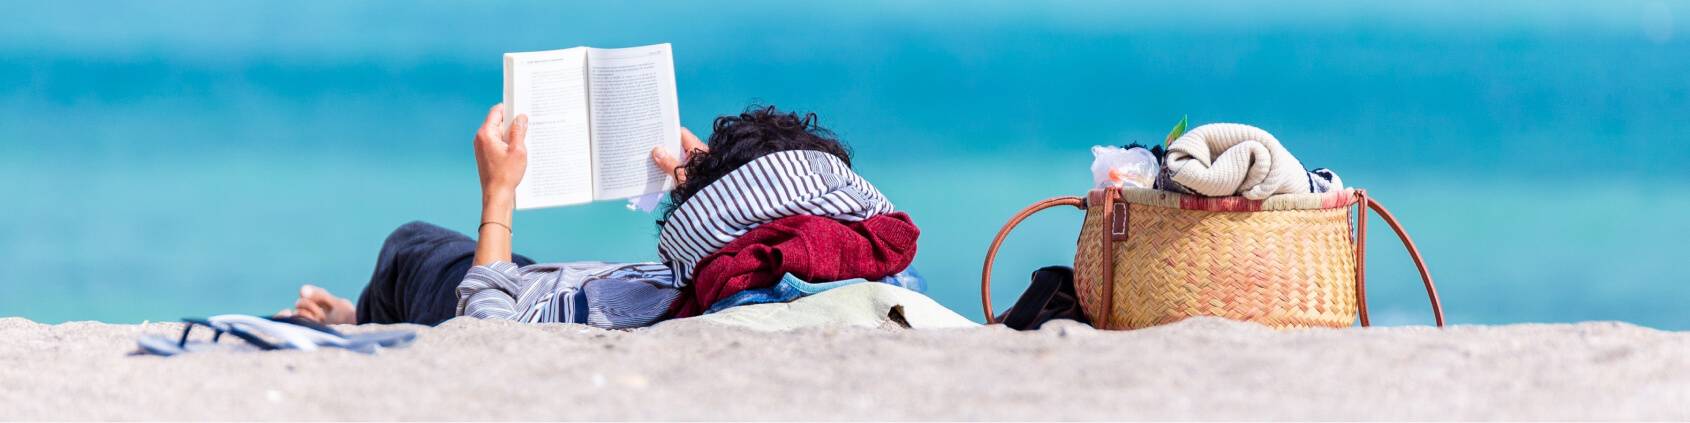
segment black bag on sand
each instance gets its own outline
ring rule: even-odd
[[[1031,285],[1008,310],[998,317],[997,321],[1015,330],[1037,330],[1046,322],[1057,319],[1069,319],[1090,325],[1090,323],[1080,308],[1072,268],[1065,266],[1049,266],[1033,271]]]

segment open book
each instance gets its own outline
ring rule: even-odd
[[[516,209],[529,209],[579,204],[598,200],[619,199],[666,191],[674,186],[673,178],[655,166],[649,155],[653,147],[661,146],[680,154],[679,118],[671,47],[668,43],[621,49],[582,48],[504,54],[504,103],[507,108],[505,126],[506,130],[518,114],[528,114],[528,168],[516,190]]]

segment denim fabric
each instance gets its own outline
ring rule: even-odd
[[[357,302],[356,317],[358,323],[412,323],[432,326],[456,316],[457,298],[456,289],[471,267],[476,243],[466,235],[445,228],[414,220],[397,228],[386,239],[379,253],[374,272]],[[518,266],[535,264],[528,258],[514,253],[512,260]]]
[[[706,310],[706,314],[720,311],[728,308],[745,305],[786,302],[832,289],[870,281],[860,278],[837,281],[817,283],[807,282],[791,274],[786,274],[773,287],[743,291],[718,301]],[[925,292],[925,280],[912,268],[876,281],[920,292]]]

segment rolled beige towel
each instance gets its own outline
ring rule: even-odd
[[[1216,123],[1199,126],[1182,135],[1170,144],[1165,161],[1170,180],[1197,194],[1216,197],[1238,195],[1258,200],[1277,194],[1311,192],[1310,179],[1302,164],[1271,134],[1254,126],[1230,123]]]

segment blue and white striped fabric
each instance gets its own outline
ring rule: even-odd
[[[496,262],[488,265],[472,267],[458,287],[458,315],[487,319],[511,320],[530,323],[579,323],[607,329],[621,329],[647,326],[660,320],[680,294],[669,267],[656,263],[615,264],[600,262],[579,262],[535,265],[520,267],[508,262]]]
[[[789,150],[770,154],[754,160],[711,183],[681,205],[665,221],[659,235],[659,256],[673,271],[680,286],[689,282],[697,262],[759,225],[780,218],[801,215],[815,215],[843,221],[859,221],[893,211],[893,205],[871,184],[852,171],[841,159],[829,153],[810,150]]]

